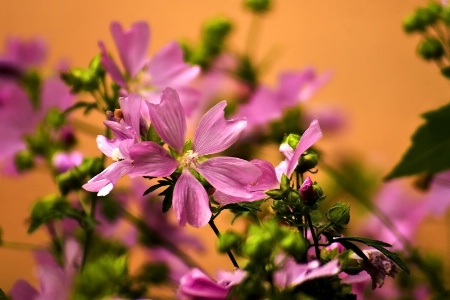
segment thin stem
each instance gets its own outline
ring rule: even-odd
[[[212,218],[209,222],[209,224],[212,229],[218,238],[220,237],[220,233],[213,220]],[[228,249],[227,253],[232,263],[235,268],[239,268],[239,266],[231,251],[229,250]]]
[[[81,272],[84,268],[89,252],[92,240],[95,227],[90,227],[86,229],[85,230],[85,240],[84,244],[83,251],[81,266]],[[92,194],[91,205],[90,216],[92,220],[95,220],[95,213],[96,209],[97,197],[95,194]]]
[[[260,18],[256,15],[252,15],[251,23],[250,24],[249,33],[247,39],[246,48],[246,52],[247,56],[251,57],[255,54],[253,52],[255,47],[257,46],[257,40],[259,33],[259,23]]]
[[[310,214],[309,213],[305,215],[305,217],[306,219],[310,229],[312,238],[313,238],[314,245],[316,257],[318,259],[320,259],[320,252],[318,239],[314,230],[314,227],[311,218]]]

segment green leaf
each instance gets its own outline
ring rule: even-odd
[[[64,111],[64,114],[68,114],[72,112],[73,111],[83,108],[84,108],[84,112],[85,114],[89,112],[91,110],[97,108],[97,103],[95,102],[79,101],[75,103],[75,104],[68,108]]]
[[[0,300],[7,300],[8,299],[5,294],[3,290],[0,288]]]
[[[165,213],[171,208],[172,204],[173,195],[174,185],[171,185],[162,192],[158,195],[163,195],[164,197],[164,198],[162,206],[162,212]]]
[[[448,125],[450,118],[450,104],[422,115],[426,122],[418,128],[412,137],[412,144],[396,167],[387,175],[385,179],[390,179],[422,173],[428,173],[433,174],[450,168],[450,142],[450,132],[448,129]]]
[[[340,239],[347,239],[345,240],[360,242],[372,247],[377,246],[387,247],[391,247],[393,246],[389,244],[382,241],[370,239],[369,238],[357,237],[345,237]]]

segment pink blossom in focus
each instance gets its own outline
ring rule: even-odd
[[[179,156],[178,160],[161,154],[168,153],[159,145],[153,142],[144,142],[134,145],[130,150],[130,154],[134,162],[134,167],[129,176],[145,176],[162,177],[171,175],[178,167],[182,167],[182,173],[175,185],[173,195],[173,208],[180,225],[190,224],[195,227],[201,227],[210,221],[211,214],[208,195],[202,185],[195,177],[196,172],[203,176],[215,189],[227,194],[243,197],[252,197],[251,192],[247,190],[247,186],[256,181],[260,174],[259,169],[251,163],[241,159],[230,157],[216,157],[206,160],[200,159],[207,155],[217,153],[225,150],[236,142],[246,125],[245,120],[225,120],[224,115],[225,101],[220,102],[208,111],[201,120],[195,132],[191,150],[184,150],[185,138],[187,130],[185,116],[176,91],[166,87],[159,104],[150,104],[149,109],[153,127],[158,134]],[[160,154],[151,156],[149,151]]]

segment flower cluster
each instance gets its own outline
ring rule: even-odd
[[[61,76],[42,77],[41,67],[48,48],[41,40],[9,40],[4,54],[0,55],[0,134],[4,145],[0,151],[0,163],[5,174],[21,175],[37,166],[48,167],[58,190],[35,201],[28,219],[28,233],[43,229],[49,238],[49,244],[34,250],[39,289],[21,278],[7,293],[14,299],[132,299],[157,298],[160,290],[179,299],[369,299],[383,293],[388,298],[431,295],[443,300],[450,294],[441,275],[433,273],[435,262],[421,255],[413,243],[417,228],[427,214],[440,214],[447,209],[448,187],[442,183],[449,176],[445,169],[432,169],[421,182],[426,194],[411,192],[395,181],[383,185],[376,194],[370,172],[350,159],[328,164],[319,141],[330,133],[342,131],[345,120],[339,109],[311,110],[307,101],[331,79],[331,72],[320,73],[310,67],[280,73],[277,87],[271,88],[262,80],[260,63],[248,52],[233,52],[227,46],[229,34],[235,29],[227,18],[216,18],[205,23],[199,43],[171,42],[148,58],[151,30],[146,21],[135,22],[127,30],[118,22],[112,22],[110,29],[118,55],[115,59],[106,43],[99,41],[99,51],[86,68],[59,66],[53,72]],[[230,270],[217,270],[216,277],[210,276],[210,268],[195,253],[206,254],[208,249],[198,237],[187,231],[208,226],[213,230],[217,252],[229,256]],[[429,26],[447,22],[449,10],[445,4],[434,3],[414,14],[405,24],[407,32],[423,32]],[[355,229],[350,227],[350,207],[344,195],[374,212]],[[428,36],[418,52],[427,59],[439,60],[448,49]],[[76,150],[78,132],[95,136],[99,155],[91,157]],[[257,18],[265,15],[272,8],[270,0],[247,0],[244,7]],[[93,126],[79,119],[81,113],[87,115],[95,110],[103,116],[103,126]],[[444,118],[432,118],[448,111],[444,109],[424,115],[432,128]],[[421,272],[427,280],[409,279],[410,265]],[[239,218],[243,222],[241,228],[218,229]],[[260,149],[277,149],[269,156],[262,156]],[[136,252],[143,253],[141,261],[130,263]],[[17,245],[4,240],[0,230],[0,246]],[[396,286],[389,277],[397,277],[404,286]],[[448,66],[440,69],[448,78]]]

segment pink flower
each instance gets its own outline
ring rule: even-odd
[[[433,176],[429,189],[429,190],[425,196],[424,203],[424,208],[427,213],[437,216],[441,216],[446,213],[450,205],[450,171],[444,171]]]
[[[270,121],[281,118],[285,109],[296,105],[309,99],[315,91],[328,81],[330,77],[330,73],[325,73],[324,75],[318,76],[312,68],[307,68],[299,72],[286,72],[281,74],[278,81],[278,88],[274,90],[264,86],[260,86],[251,97],[249,101],[239,107],[235,117],[246,117],[251,128],[268,124]]]
[[[339,260],[335,259],[321,266],[319,261],[314,260],[306,264],[300,264],[294,261],[291,257],[287,257],[279,256],[277,259],[277,263],[280,267],[276,272],[274,276],[274,284],[282,288],[287,288],[299,285],[309,280],[316,279],[316,278],[334,276],[340,272]]]
[[[183,106],[186,115],[190,115],[197,106],[200,99],[200,93],[188,85],[195,79],[200,72],[199,66],[192,66],[184,62],[183,52],[178,43],[174,42],[170,43],[154,55],[152,59],[146,59],[150,37],[150,30],[148,26],[145,22],[135,22],[128,31],[124,31],[121,25],[117,22],[113,22],[110,27],[123,66],[125,70],[125,75],[121,72],[118,66],[107,52],[103,42],[99,42],[102,57],[101,59],[102,65],[116,83],[122,87],[122,94],[125,96],[131,93],[138,93],[151,103],[159,103],[159,96],[162,90],[168,86],[177,89],[183,100]],[[143,106],[143,115],[147,116],[145,109],[147,108]]]
[[[173,195],[173,208],[180,225],[190,224],[195,227],[200,227],[208,223],[211,217],[208,195],[201,183],[196,179],[197,173],[204,177],[212,186],[223,193],[243,197],[251,197],[251,192],[247,191],[247,186],[255,181],[260,175],[259,169],[251,163],[241,159],[230,157],[215,157],[204,161],[203,156],[224,151],[234,143],[239,137],[246,124],[246,120],[225,120],[224,115],[225,101],[220,102],[208,111],[201,120],[195,133],[191,149],[184,149],[186,132],[186,119],[176,91],[166,87],[159,104],[149,104],[150,117],[155,130],[162,139],[178,155],[178,159],[162,154],[167,152],[162,147],[153,142],[145,142],[137,144],[130,149],[130,154],[135,164],[130,176],[147,176],[162,177],[171,175],[178,167],[183,170],[175,185]],[[150,152],[159,154],[151,156]]]
[[[251,196],[241,196],[224,193],[218,190],[214,194],[214,198],[222,205],[241,202],[250,202],[263,199],[266,197],[265,191],[277,188],[282,175],[284,173],[289,177],[292,173],[297,165],[301,154],[314,144],[317,140],[321,138],[322,134],[318,121],[314,120],[310,125],[301,138],[297,146],[295,152],[288,144],[283,144],[280,146],[280,150],[285,156],[287,158],[274,169],[272,165],[269,162],[261,160],[254,160],[250,161],[260,170],[260,175],[257,180],[251,183],[247,186],[247,190],[251,193]]]
[[[130,172],[133,167],[133,161],[130,159],[129,152],[130,147],[140,141],[140,122],[141,118],[140,111],[142,100],[140,96],[132,94],[128,97],[119,99],[121,110],[123,117],[118,122],[109,120],[103,123],[110,128],[114,135],[114,139],[108,140],[106,136],[97,135],[97,144],[100,150],[107,156],[112,158],[114,162],[102,172],[94,177],[82,186],[85,190],[93,192],[98,192],[98,196],[105,196],[113,189],[114,185],[121,177]]]
[[[181,278],[177,296],[181,300],[223,300],[227,299],[227,296],[230,290],[233,286],[239,284],[244,279],[246,275],[245,271],[238,269],[233,273],[229,272],[218,272],[218,281],[216,282],[211,279],[198,269],[195,268]]]
[[[36,38],[28,40],[29,41],[21,40],[16,37],[10,37],[6,43],[6,52],[0,59],[0,63],[3,64],[8,63],[12,67],[16,68],[22,71],[29,68],[35,68],[40,66],[44,61],[47,55],[47,45],[42,39]]]
[[[374,200],[374,204],[390,221],[399,233],[409,241],[413,238],[418,226],[425,216],[425,210],[423,209],[422,196],[416,191],[411,189],[404,185],[405,182],[398,180],[394,180],[383,185]],[[379,239],[391,244],[397,248],[403,248],[403,241],[399,240],[395,233],[377,217],[373,215],[365,219],[362,234],[371,236],[376,239]],[[404,212],[406,208],[407,213]]]
[[[64,249],[64,267],[60,266],[50,253],[41,251],[42,252],[36,252],[35,255],[38,265],[37,270],[37,276],[40,282],[40,289],[37,290],[24,280],[20,280],[15,283],[10,292],[13,299],[18,300],[43,300],[48,299],[61,300],[68,299],[70,296],[72,283],[81,261],[81,254],[78,243],[74,240],[67,240]]]
[[[75,151],[70,153],[66,153],[60,152],[54,155],[52,161],[54,169],[59,173],[63,173],[75,167],[80,165],[83,159],[83,155],[79,151]]]

